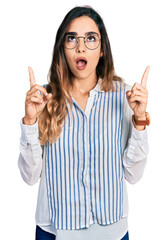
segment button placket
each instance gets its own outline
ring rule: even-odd
[[[85,115],[86,115],[88,119],[90,115],[90,112],[95,103],[95,99],[97,96],[97,92],[95,91],[90,91],[90,95],[88,99],[85,111]]]

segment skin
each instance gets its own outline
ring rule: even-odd
[[[127,91],[126,94],[129,105],[134,112],[135,117],[139,120],[146,120],[146,118],[145,114],[147,106],[148,100],[148,91],[146,88],[148,75],[150,68],[150,66],[149,66],[146,68],[141,80],[141,84],[137,83],[134,84],[131,90],[132,91]],[[143,126],[139,126],[134,123],[135,128],[140,131],[145,129],[145,127]]]
[[[76,48],[75,48],[71,50],[64,48],[65,55],[70,69],[74,76],[72,89],[70,89],[71,93],[72,93],[76,94],[77,92],[83,95],[88,95],[88,94],[92,88],[93,89],[97,82],[96,69],[96,67],[99,61],[99,59],[103,54],[101,50],[101,43],[98,48],[94,50],[87,49],[82,38],[80,38]],[[86,36],[88,31],[89,32],[96,32],[99,36],[101,39],[101,35],[98,28],[96,24],[91,18],[86,16],[82,16],[73,20],[69,26],[67,32],[76,32],[78,37],[79,36]],[[83,70],[79,70],[76,68],[76,64],[75,59],[79,58],[77,57],[85,57],[87,60],[87,65],[85,69]]]
[[[79,43],[76,48],[71,50],[65,49],[65,54],[69,67],[71,71],[75,76],[72,89],[71,88],[71,92],[76,98],[76,99],[81,97],[85,95],[88,96],[89,91],[95,87],[97,81],[96,76],[96,67],[98,63],[100,57],[103,53],[101,50],[101,46],[95,50],[90,50],[85,47],[83,40]],[[141,84],[137,83],[134,84],[131,90],[126,92],[126,94],[129,105],[134,112],[135,117],[139,120],[146,120],[146,116],[145,114],[147,106],[148,98],[148,92],[146,88],[147,80],[150,67],[148,66],[145,71],[141,80]],[[98,33],[101,38],[100,33],[98,28],[95,22],[90,18],[86,16],[82,16],[84,17],[77,18],[72,21],[69,27],[68,32],[77,32],[78,36],[85,36],[85,32],[94,31]],[[80,70],[76,69],[75,59],[81,56],[85,57],[88,61],[88,65],[85,70]],[[139,126],[134,123],[135,128],[140,131],[145,129],[145,126]]]
[[[91,50],[87,49],[84,43],[83,39],[80,38],[78,44],[76,48],[71,50],[64,49],[66,58],[70,69],[74,76],[73,82],[73,86],[70,88],[70,92],[78,99],[87,100],[89,93],[95,86],[97,82],[96,69],[99,59],[103,54],[101,48],[101,44],[96,50]],[[38,114],[45,106],[52,96],[52,94],[47,94],[46,89],[37,84],[36,83],[33,71],[31,67],[28,67],[29,74],[30,88],[26,95],[25,108],[25,116],[22,121],[26,124],[31,125],[35,123],[37,119]],[[135,116],[139,120],[145,120],[146,118],[145,114],[147,106],[148,98],[148,92],[146,88],[148,75],[150,68],[148,65],[144,73],[140,84],[136,82],[133,86],[131,90],[126,92],[126,95],[129,105],[133,111]],[[90,18],[86,16],[82,16],[73,20],[70,25],[67,32],[76,32],[78,36],[86,36],[86,33],[92,31],[97,33],[101,39],[101,36],[99,30],[95,22]],[[87,67],[83,70],[77,70],[76,65],[75,59],[79,57],[85,57],[87,60]],[[134,123],[135,128],[140,131],[146,128],[143,126],[139,126]],[[42,92],[43,96],[40,95],[38,91]]]
[[[33,71],[31,67],[28,67],[29,75],[30,89],[27,93],[26,95],[25,106],[25,116],[23,119],[23,123],[27,125],[32,125],[36,122],[38,114],[45,106],[52,96],[52,94],[50,93],[48,94],[45,88],[37,84],[36,83]],[[41,94],[37,91],[40,91],[43,95],[42,97]]]

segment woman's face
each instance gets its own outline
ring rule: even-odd
[[[86,47],[84,43],[84,39],[79,37],[77,47],[73,49],[70,49],[64,48],[64,50],[68,65],[71,71],[76,79],[96,78],[96,68],[99,61],[99,59],[103,54],[101,50],[101,40],[99,41],[99,45],[97,49],[91,50]],[[101,36],[98,28],[96,24],[90,17],[86,16],[82,16],[73,20],[70,24],[66,34],[72,33],[77,37],[82,36],[84,37],[88,35],[88,33],[97,33],[100,39],[102,37]],[[68,41],[72,41],[75,39],[71,36]],[[87,63],[81,59],[81,61],[80,58],[84,58],[87,62]],[[92,41],[92,38],[89,38],[89,41]]]

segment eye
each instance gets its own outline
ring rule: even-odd
[[[68,37],[67,35],[67,41],[70,42],[75,42],[76,41],[76,37],[74,36],[69,35]]]
[[[87,41],[89,42],[93,42],[96,41],[96,36],[92,35],[91,35],[87,37]]]

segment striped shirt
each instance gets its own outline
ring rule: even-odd
[[[59,140],[55,143],[45,146],[46,170],[47,189],[49,202],[50,220],[56,229],[77,229],[89,227],[90,217],[90,210],[93,216],[93,222],[97,222],[102,225],[110,224],[118,221],[122,218],[123,195],[123,179],[122,156],[122,150],[121,146],[122,132],[123,105],[124,103],[125,89],[121,90],[122,84],[120,83],[116,92],[94,92],[87,103],[85,112],[84,113],[73,98],[72,119],[71,121],[69,111]]]
[[[125,93],[131,87],[124,83],[114,82],[117,91],[113,91],[104,92],[100,87],[100,79],[98,83],[90,92],[85,111],[80,108],[78,104],[73,98],[72,117],[69,110],[61,134],[58,140],[50,145],[48,143],[40,150],[43,157],[43,166],[40,156],[35,155],[35,149],[32,158],[36,163],[37,166],[34,175],[27,172],[31,170],[25,169],[24,163],[26,160],[23,153],[23,145],[30,147],[33,153],[32,144],[40,146],[39,142],[32,137],[26,137],[26,133],[22,132],[20,148],[19,165],[23,179],[29,184],[33,184],[41,177],[37,207],[36,218],[37,224],[45,226],[50,225],[56,229],[72,230],[77,229],[88,228],[90,224],[97,223],[103,226],[117,222],[127,215],[127,202],[125,190],[125,181],[124,176],[130,183],[139,180],[143,172],[139,168],[144,169],[144,165],[148,154],[147,133],[146,128],[142,131],[136,130],[130,120],[133,111],[129,108]],[[37,127],[37,123],[33,126],[28,126],[32,133]],[[135,157],[135,151],[139,151],[139,156]],[[136,162],[142,161],[142,165],[138,164],[136,169]],[[67,101],[67,107],[70,111],[70,106]]]

